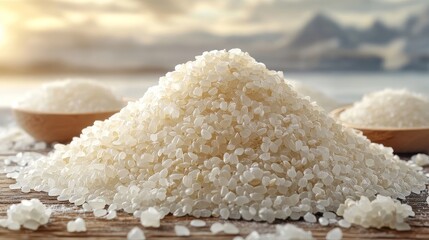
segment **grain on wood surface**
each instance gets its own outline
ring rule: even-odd
[[[140,225],[140,221],[129,214],[119,211],[117,219],[109,220],[101,218],[95,218],[92,212],[86,212],[70,203],[57,201],[55,197],[49,197],[47,193],[31,191],[30,193],[23,193],[19,190],[9,190],[9,185],[14,183],[14,179],[8,179],[5,174],[0,173],[0,218],[5,218],[8,207],[25,199],[38,198],[45,204],[54,210],[49,223],[35,231],[24,229],[17,231],[12,231],[0,227],[0,239],[113,239],[125,239],[129,230],[136,226],[141,227],[144,231],[147,239],[169,239],[176,240],[181,239],[198,240],[202,239],[215,240],[231,240],[236,235],[226,235],[222,234],[212,235],[209,229],[212,223],[225,221],[215,218],[204,218],[208,226],[201,228],[196,228],[189,225],[193,217],[183,217],[177,218],[169,215],[161,221],[161,228],[144,228]],[[400,232],[384,228],[380,230],[374,229],[367,229],[357,226],[353,226],[349,229],[342,229],[344,239],[429,239],[429,207],[426,202],[427,190],[419,194],[412,194],[404,202],[412,206],[416,216],[408,219],[412,231]],[[331,225],[324,227],[318,224],[312,224],[301,221],[277,221],[272,224],[260,222],[251,222],[240,220],[229,220],[239,228],[241,236],[246,236],[251,232],[255,230],[261,233],[275,232],[275,224],[291,223],[310,231],[316,239],[325,239],[327,232],[338,225]],[[66,228],[67,222],[75,219],[80,216],[86,220],[87,232],[77,233],[67,233]],[[175,237],[174,228],[175,224],[186,225],[191,231],[191,237]],[[4,165],[4,159],[8,156],[13,156],[17,152],[0,152],[0,170]],[[0,120],[6,118],[8,114],[5,110],[0,109]]]
[[[32,231],[24,229],[19,231],[10,231],[0,227],[0,239],[77,239],[81,238],[90,239],[125,239],[129,230],[136,226],[141,227],[144,231],[147,239],[170,239],[174,240],[179,239],[205,239],[222,240],[233,239],[234,235],[228,235],[222,234],[212,235],[209,228],[214,222],[225,222],[216,218],[206,218],[202,220],[207,221],[207,226],[202,228],[196,228],[189,225],[190,221],[195,218],[189,217],[183,217],[177,218],[172,216],[168,216],[162,220],[160,228],[143,228],[140,224],[139,219],[135,218],[130,214],[120,211],[117,218],[112,220],[107,220],[103,218],[95,218],[92,212],[84,212],[81,208],[67,202],[56,201],[56,197],[49,197],[47,193],[31,191],[30,193],[23,193],[19,190],[11,190],[8,186],[16,181],[6,178],[5,174],[0,174],[0,218],[6,217],[7,208],[12,204],[18,203],[24,199],[38,198],[45,204],[54,210],[49,223],[45,226],[41,226],[37,231]],[[412,227],[412,231],[400,232],[388,229],[367,229],[357,226],[353,226],[349,229],[342,229],[343,233],[343,239],[429,239],[429,207],[426,202],[427,190],[419,195],[413,194],[406,199],[405,203],[410,204],[417,215],[408,221]],[[312,224],[301,221],[277,221],[273,224],[257,222],[251,222],[239,220],[231,220],[232,223],[239,227],[241,236],[245,236],[254,230],[263,233],[275,232],[275,224],[292,223],[307,230],[311,230],[315,239],[325,239],[327,232],[337,225],[330,225],[324,228],[318,224]],[[77,217],[81,217],[85,219],[88,231],[81,233],[67,233],[66,228],[67,222],[75,219]],[[191,236],[187,237],[176,237],[174,231],[174,225],[186,225],[191,231]],[[4,166],[4,160],[7,155],[14,155],[11,153],[1,156],[0,152],[0,169]]]

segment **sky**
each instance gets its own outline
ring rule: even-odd
[[[302,27],[316,12],[324,12],[344,25],[362,28],[370,26],[377,18],[393,26],[402,24],[409,14],[429,5],[427,0],[265,0],[207,0],[203,1],[191,0],[48,0],[0,0],[0,62],[12,64],[25,64],[40,60],[44,56],[49,56],[50,60],[67,56],[68,61],[77,62],[82,61],[77,54],[73,55],[72,49],[87,49],[100,48],[99,53],[107,57],[113,54],[107,50],[110,46],[133,45],[153,45],[173,39],[185,42],[189,40],[186,36],[195,32],[212,34],[223,37],[234,35],[253,35],[271,33],[292,34]],[[49,53],[51,50],[58,53]]]

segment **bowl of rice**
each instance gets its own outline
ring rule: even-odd
[[[72,138],[80,135],[82,129],[93,124],[96,120],[104,120],[108,118],[119,111],[126,103],[123,99],[114,94],[112,90],[97,82],[90,80],[72,79],[47,83],[25,95],[22,99],[13,104],[12,109],[16,122],[29,134],[37,140],[49,143],[56,142],[69,142]]]
[[[386,89],[381,91],[376,92],[365,95],[361,100],[351,105],[338,108],[332,111],[331,115],[345,126],[356,129],[360,131],[373,142],[382,144],[385,146],[393,148],[395,152],[402,153],[429,152],[429,100],[423,95],[409,91],[405,89]]]

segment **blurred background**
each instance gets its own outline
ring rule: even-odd
[[[79,77],[99,79],[114,87],[124,95],[135,98],[141,97],[149,86],[156,84],[159,77],[174,69],[174,65],[191,60],[204,51],[215,49],[241,48],[272,69],[284,71],[286,78],[299,80],[343,102],[349,102],[359,99],[362,94],[387,87],[398,88],[403,87],[429,95],[429,0],[364,0],[356,1],[334,0],[223,0],[215,1],[171,0],[0,0],[0,106],[7,106],[23,92],[45,81]]]

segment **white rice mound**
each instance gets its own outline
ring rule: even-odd
[[[309,86],[308,86],[301,82],[294,80],[289,80],[288,78],[287,82],[292,85],[293,89],[303,96],[304,97],[308,96],[311,100],[316,102],[317,104],[318,105],[327,111],[331,111],[340,106],[340,103],[334,99],[319,91]]]
[[[21,226],[28,229],[33,230],[38,230],[39,226],[47,224],[49,220],[52,213],[52,209],[47,208],[39,199],[33,199],[29,200],[23,200],[18,204],[14,204],[10,205],[7,211],[7,219],[0,219],[0,227],[8,228],[10,230],[20,230]]]
[[[341,204],[337,212],[338,215],[343,216],[346,221],[362,226],[366,228],[372,227],[377,228],[387,227],[401,231],[410,230],[410,225],[404,221],[410,216],[415,216],[415,214],[410,206],[406,204],[402,204],[398,201],[386,196],[378,195],[375,200],[371,201],[363,195],[360,200],[354,201],[350,199],[347,199],[344,204]]]
[[[86,129],[68,145],[55,144],[55,150],[49,156],[33,162],[14,176],[18,182],[10,187],[26,191],[30,189],[47,192],[61,200],[68,200],[79,205],[92,199],[103,199],[107,205],[112,204],[136,216],[150,207],[154,207],[164,216],[171,213],[175,216],[215,217],[273,222],[276,219],[298,219],[308,213],[335,211],[346,198],[356,199],[363,195],[373,199],[377,193],[403,199],[412,192],[418,193],[425,188],[426,177],[392,154],[393,150],[371,142],[363,136],[338,124],[323,111],[298,95],[285,81],[281,72],[271,71],[237,48],[229,51],[212,51],[196,57],[195,61],[177,65],[175,70],[160,78],[159,85],[150,88],[139,101],[131,102],[118,113],[104,121],[98,121]]]
[[[361,101],[354,103],[352,107],[346,110],[340,114],[340,120],[343,122],[365,127],[386,127],[401,128],[424,127],[429,126],[429,100],[425,96],[403,89],[386,89],[366,95],[365,94]]]
[[[46,143],[37,141],[29,135],[23,130],[14,124],[9,124],[6,126],[0,126],[0,151],[6,152],[7,151],[13,151],[32,150],[46,150],[48,147]]]
[[[76,113],[99,112],[115,111],[121,109],[125,105],[121,98],[114,93],[111,89],[96,81],[83,79],[67,79],[69,80],[55,81],[44,84],[39,88],[33,90],[28,93],[20,100],[13,104],[13,107],[18,109],[51,113]]]

